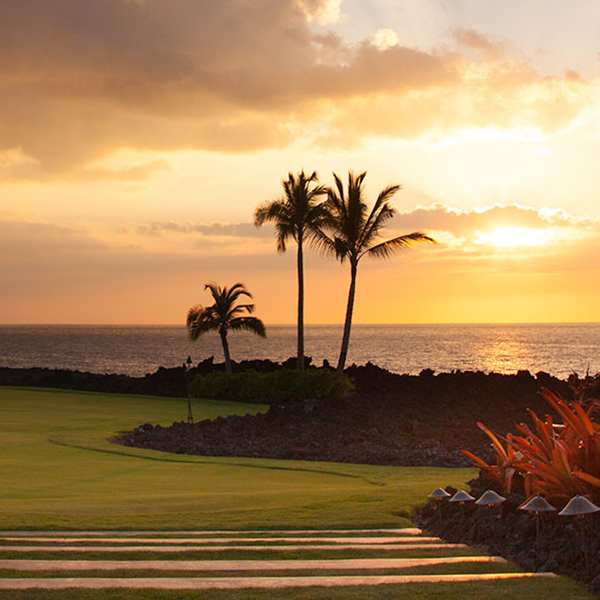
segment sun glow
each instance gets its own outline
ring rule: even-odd
[[[548,242],[551,237],[551,232],[547,230],[530,228],[514,227],[503,227],[486,234],[477,232],[476,243],[483,244],[491,244],[498,247],[538,246]]]

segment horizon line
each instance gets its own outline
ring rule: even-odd
[[[353,323],[352,327],[359,326],[363,327],[368,326],[380,327],[385,326],[454,326],[501,325],[505,326],[518,325],[593,325],[600,324],[600,321],[488,321],[470,322],[466,321],[464,322],[411,322],[381,323]],[[23,323],[0,323],[0,327],[25,327],[29,326],[56,327],[177,327],[186,328],[185,324],[177,323],[29,323],[25,322]],[[338,327],[343,328],[343,323],[305,323],[304,326],[321,327]],[[297,323],[273,323],[271,324],[266,324],[266,327],[296,327]]]

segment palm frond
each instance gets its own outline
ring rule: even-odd
[[[413,232],[413,233],[400,236],[380,243],[365,250],[361,255],[368,254],[377,258],[388,258],[397,250],[409,247],[416,243],[422,242],[431,243],[437,243],[436,240],[425,234],[420,232]]]
[[[217,301],[222,295],[222,291],[220,287],[215,283],[208,283],[209,284],[206,284],[204,290],[208,289],[210,292],[214,300]]]
[[[335,255],[335,239],[329,236],[322,228],[316,228],[310,232],[311,244],[318,250],[327,255]]]
[[[252,298],[252,294],[245,288],[243,284],[238,282],[228,289],[223,287],[223,297],[231,304],[235,301],[242,296]]]
[[[247,331],[255,334],[261,337],[266,337],[266,330],[262,321],[255,317],[239,317],[232,320],[229,324],[229,330]]]
[[[212,310],[212,307],[203,307],[201,304],[190,309],[187,316],[186,325],[188,329],[189,335],[192,340],[196,340],[205,333],[219,329],[219,320],[215,316]]]
[[[198,305],[189,309],[186,321],[186,327],[190,327],[198,320],[200,316],[205,310],[202,305]]]
[[[269,200],[262,203],[255,209],[254,216],[254,223],[256,226],[260,226],[268,222],[275,222],[283,217],[284,219],[286,215],[286,210],[285,203],[280,200]]]
[[[369,245],[371,241],[375,238],[385,222],[393,217],[397,210],[387,201],[402,187],[398,185],[393,186],[389,186],[380,193],[365,223],[364,223],[359,241],[359,246],[364,247]]]
[[[237,283],[230,287],[221,287],[215,283],[210,283],[205,286],[210,292],[214,300],[214,304],[207,306],[198,305],[191,308],[188,312],[186,323],[191,340],[196,340],[203,334],[215,330],[225,334],[230,328],[245,329],[262,336],[264,332],[264,324],[260,327],[257,322],[263,323],[254,317],[240,316],[250,314],[254,311],[254,304],[235,304],[240,297],[253,297],[242,283]],[[250,325],[244,326],[246,320]]]
[[[245,304],[243,305],[231,306],[227,313],[226,317],[227,321],[231,321],[233,319],[245,314],[251,314],[254,310],[254,304]]]
[[[352,260],[353,256],[353,249],[346,239],[339,237],[335,237],[333,249],[336,256],[340,261],[340,262],[344,263],[346,259]]]
[[[297,243],[303,238],[306,231],[321,224],[323,220],[323,209],[316,210],[320,205],[317,199],[327,193],[327,187],[318,184],[317,172],[313,172],[309,177],[302,171],[296,176],[292,173],[288,173],[288,179],[282,182],[284,194],[280,199],[264,202],[257,207],[254,214],[254,224],[260,226],[267,222],[275,223],[277,248],[278,252],[286,252],[286,242],[292,237]]]

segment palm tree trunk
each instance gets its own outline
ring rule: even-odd
[[[232,367],[231,362],[228,342],[227,337],[227,332],[223,330],[219,331],[222,343],[224,354],[226,370],[227,374],[232,374]]]
[[[304,284],[303,261],[303,243],[302,232],[298,234],[297,267],[298,291],[297,335],[297,368],[303,371],[305,367],[304,362]]]
[[[351,263],[351,282],[348,297],[345,322],[341,350],[339,359],[337,369],[341,371],[344,369],[346,361],[349,345],[355,294],[357,270],[357,263]]]

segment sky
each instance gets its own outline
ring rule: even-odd
[[[211,301],[204,284],[232,285],[240,281],[253,293],[257,315],[270,325],[296,322],[295,246],[278,255],[272,226],[253,227],[253,211],[259,203],[280,197],[288,172],[316,171],[322,184],[332,186],[334,171],[345,181],[349,170],[364,172],[368,201],[391,183],[403,186],[392,201],[398,213],[382,233],[382,240],[413,231],[425,231],[439,242],[403,250],[386,261],[363,259],[359,268],[354,323],[594,322],[600,320],[600,4],[591,0],[204,0],[0,0],[0,323],[183,324],[189,307]],[[349,267],[309,250],[306,262],[306,323],[343,323],[349,279]]]

